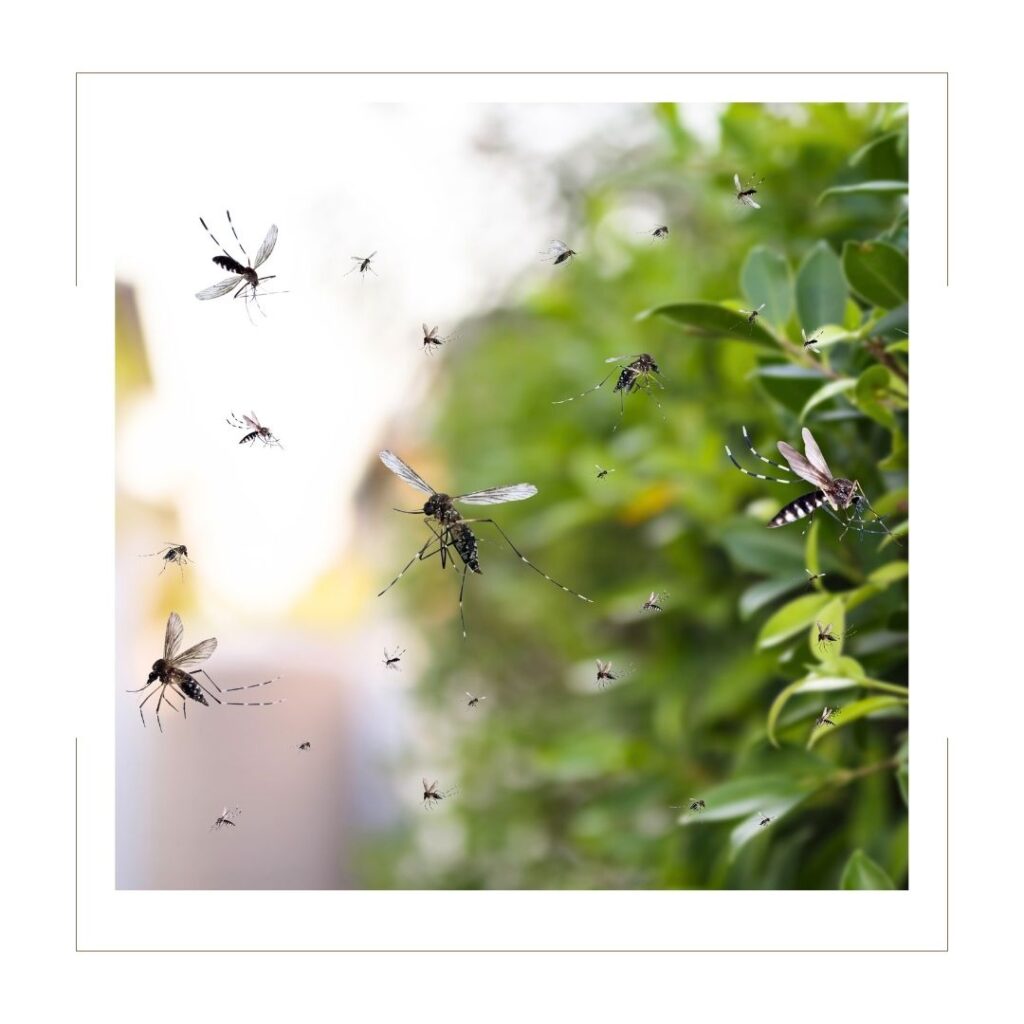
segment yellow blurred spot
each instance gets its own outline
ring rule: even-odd
[[[676,488],[670,484],[662,483],[653,485],[640,492],[624,507],[619,516],[620,520],[626,524],[633,525],[650,520],[665,511],[675,499]]]

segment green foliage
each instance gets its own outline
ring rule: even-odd
[[[495,517],[531,560],[596,603],[586,606],[529,572],[486,525],[479,528],[483,574],[466,585],[467,641],[457,631],[458,575],[418,566],[401,583],[409,613],[429,631],[433,659],[418,694],[444,740],[429,770],[461,784],[460,798],[381,837],[373,858],[375,883],[416,887],[901,887],[906,885],[907,505],[906,170],[905,119],[899,107],[726,107],[716,144],[696,140],[672,104],[660,104],[650,114],[660,141],[606,163],[573,202],[586,216],[568,232],[580,257],[546,275],[526,301],[463,326],[461,345],[446,348],[432,395],[436,415],[423,457],[453,491],[527,479],[539,486],[537,498],[495,510]],[[848,530],[825,514],[779,529],[765,529],[774,512],[803,491],[742,476],[725,458],[725,442],[750,470],[779,476],[745,451],[742,424],[761,453],[777,461],[776,440],[799,444],[802,424],[809,425],[836,475],[854,478],[900,540]],[[622,419],[610,383],[578,402],[551,404],[599,381],[611,355],[649,351],[659,363],[665,390],[624,395]],[[617,226],[638,195],[663,211],[672,235],[656,246]],[[732,172],[765,174],[761,211],[740,208],[730,190]],[[597,689],[594,658],[635,669],[620,685]],[[489,695],[483,712],[453,722],[462,690]],[[396,550],[414,550],[419,523],[403,516],[393,530]],[[823,652],[815,643],[818,619],[848,635]],[[661,614],[639,612],[650,590],[668,591]],[[814,726],[824,704],[841,707],[834,726]],[[820,344],[806,350],[800,332],[829,326]],[[749,326],[736,310],[763,302],[765,313]],[[706,800],[703,813],[674,810],[691,796]],[[405,773],[425,774],[421,760],[409,760]],[[597,481],[594,463],[617,470]]]

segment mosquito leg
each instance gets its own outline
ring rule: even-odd
[[[248,255],[241,242],[231,218],[230,211],[226,211],[227,219],[233,234],[243,254],[246,258],[248,263]]]
[[[468,566],[464,565],[460,590],[459,599],[460,617],[462,628],[463,638],[466,639],[467,633],[464,615],[464,606],[463,602],[464,590],[466,582]]]
[[[432,543],[434,543],[435,537],[431,537],[423,546],[409,561],[396,577],[382,591],[378,593],[378,597],[383,596],[391,587],[395,585],[416,561],[429,557],[425,553]]]
[[[578,395],[565,399],[553,402],[552,404],[565,404],[565,403],[580,399],[593,392],[601,388],[616,371],[614,369],[600,382],[593,387]]]
[[[143,711],[143,707],[152,697],[155,694],[162,688],[158,686],[157,689],[155,689],[143,699],[139,706],[140,717],[145,728],[145,723]],[[127,691],[130,692],[140,692],[138,691]]]
[[[200,672],[204,675],[219,693],[223,692],[219,686],[215,682],[206,670],[200,669],[195,669],[191,674],[192,678],[200,688],[218,704],[222,703],[217,696],[205,687],[196,677]]]
[[[221,244],[212,233],[201,216],[200,218],[200,222],[211,238],[214,242],[229,259],[234,259]]]
[[[754,447],[744,424],[742,427],[743,436],[751,453],[758,459],[768,465],[786,472],[793,472],[790,468],[769,459],[760,454]]]
[[[756,479],[764,480],[770,482],[776,482],[784,484],[791,484],[795,481],[771,477],[762,474],[754,473],[746,469],[739,464],[733,455],[729,446],[725,444],[725,450],[728,457],[735,467],[741,472]]]
[[[489,518],[465,519],[460,521],[464,523],[484,523],[492,525],[499,533],[517,556],[527,565],[540,575],[564,591],[578,598],[587,603],[594,603],[592,600],[576,592],[565,586],[545,573],[517,549],[508,536],[494,520]]]
[[[270,706],[284,702],[283,698],[265,702],[251,701],[247,702],[241,701],[230,701],[224,702],[231,706]],[[276,681],[274,678],[263,682],[243,685],[225,689],[223,692],[228,693],[237,692],[243,690],[261,687],[272,683]]]

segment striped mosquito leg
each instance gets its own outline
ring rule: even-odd
[[[216,690],[218,694],[223,692],[205,669],[195,669],[190,674],[200,688],[218,704],[222,703],[217,696],[205,687],[196,677],[200,673],[206,677]]]
[[[243,254],[246,258],[248,263],[248,255],[241,242],[231,218],[230,211],[226,211],[227,219],[233,234]]]
[[[790,484],[795,481],[785,479],[770,477],[762,474],[754,473],[741,466],[735,458],[729,446],[725,444],[725,450],[728,457],[735,467],[741,472],[753,478],[771,482],[776,482],[786,484]]]
[[[380,597],[395,585],[415,562],[419,561],[438,553],[436,551],[426,555],[427,549],[436,541],[436,536],[432,536],[422,547],[409,561],[400,572],[377,596]]]
[[[214,236],[202,217],[200,217],[200,222],[211,238],[214,242],[229,259],[234,259]]]
[[[776,514],[774,518],[767,524],[769,528],[780,527],[797,521],[813,514],[818,508],[826,505],[826,499],[823,491],[819,490],[801,496],[788,504]]]
[[[563,404],[580,399],[601,388],[617,370],[612,370],[604,379],[596,385],[580,394],[569,398],[552,402],[552,404]]]
[[[462,579],[460,587],[459,602],[460,616],[463,638],[467,639],[467,633],[464,614],[464,606],[463,602],[464,590],[466,582],[468,566],[464,564],[463,568]]]
[[[769,459],[760,454],[754,447],[744,424],[741,429],[742,429],[743,436],[751,453],[758,459],[768,465],[786,472],[791,472],[791,469],[787,466],[780,464]]]
[[[258,706],[262,707],[275,705],[283,702],[284,698],[281,698],[269,701],[224,701],[229,706]],[[226,693],[232,693],[264,686],[273,683],[277,679],[273,679],[262,682],[227,688],[222,692]]]
[[[143,710],[144,705],[157,693],[163,688],[159,685],[152,691],[141,701],[139,706],[140,718],[144,727],[145,725]],[[129,692],[140,692],[138,691],[126,691]],[[145,689],[146,687],[141,688]]]
[[[570,589],[545,573],[517,549],[508,536],[494,520],[489,518],[465,519],[460,521],[464,523],[485,523],[493,525],[513,551],[523,562],[540,575],[567,593],[587,603],[594,603],[591,599]]]
[[[894,541],[899,544],[899,539],[895,537],[884,523],[879,519],[882,529],[869,528],[872,524],[865,524],[859,517],[843,518],[831,509],[826,503],[824,507],[828,514],[844,527],[839,539],[842,540],[846,533],[850,530],[862,535],[868,534],[893,536]]]

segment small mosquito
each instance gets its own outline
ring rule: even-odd
[[[746,323],[749,331],[766,307],[766,303],[763,303],[754,310],[739,309],[738,312],[744,316],[734,327],[742,323]]]
[[[423,337],[423,351],[428,354],[445,343],[448,339],[438,335],[438,326],[434,326],[428,329],[426,323],[422,323]]]
[[[265,316],[257,298],[258,285],[277,276],[273,275],[258,276],[257,270],[270,256],[274,249],[278,236],[277,225],[271,225],[251,264],[231,219],[230,211],[226,211],[227,221],[246,261],[244,266],[232,256],[213,235],[203,218],[199,218],[203,227],[223,254],[211,258],[214,263],[233,275],[195,294],[199,300],[215,299],[235,290],[234,299],[242,295],[248,312],[248,301],[253,301],[261,314]]]
[[[653,240],[662,240],[668,237],[669,233],[669,227],[666,225],[661,225],[656,227],[649,233]]]
[[[660,370],[652,355],[645,353],[610,357],[604,362],[618,364],[619,374],[612,393],[620,393],[620,421],[624,412],[624,394],[643,390],[661,411],[661,406],[653,394],[652,385],[656,383],[659,387],[664,388],[660,380]],[[580,394],[556,401],[551,404],[563,404],[580,399],[601,388],[616,371],[612,370],[599,383]],[[625,359],[630,361],[623,366]]]
[[[475,696],[471,693],[467,691],[464,691],[469,700],[467,702],[467,707],[474,708],[478,706],[480,702],[487,699],[486,696]]]
[[[760,209],[760,204],[752,197],[757,194],[758,186],[764,182],[765,178],[757,178],[756,175],[749,180],[745,186],[742,182],[737,172],[734,176],[734,183],[736,191],[736,200],[741,204],[754,209]]]
[[[241,809],[237,807],[228,809],[226,806],[210,827],[210,830],[218,830],[225,826],[237,827],[237,821],[231,820],[241,814]]]
[[[159,574],[162,574],[169,564],[177,564],[183,579],[183,566],[189,563],[188,550],[184,544],[169,544],[155,552],[142,555],[139,557],[152,557],[160,554],[164,563]]]
[[[765,827],[774,820],[774,818],[765,814],[762,812],[757,812],[757,815],[760,820],[758,821],[759,827]]]
[[[423,790],[423,805],[428,809],[435,805],[442,800],[451,796],[457,791],[457,787],[452,787],[441,792],[437,791],[438,779],[428,785],[427,781],[424,777],[422,780]]]
[[[469,524],[488,524],[494,527],[520,560],[555,586],[587,603],[593,603],[590,599],[568,588],[545,573],[522,554],[493,518],[464,518],[455,505],[455,501],[473,505],[489,505],[528,499],[537,493],[537,487],[527,483],[496,487],[454,496],[437,492],[394,453],[384,449],[378,455],[386,467],[412,487],[430,496],[421,509],[394,511],[422,516],[431,536],[394,579],[377,596],[382,595],[399,581],[414,562],[439,555],[442,569],[451,561],[455,565],[452,547],[463,563],[463,567],[459,598],[460,615],[464,638],[466,634],[463,603],[467,571],[482,574],[478,554],[478,541]],[[437,548],[428,551],[436,542]]]
[[[850,528],[861,534],[879,533],[892,534],[882,519],[871,507],[858,481],[833,477],[830,469],[809,429],[805,427],[802,432],[806,457],[784,441],[778,442],[778,449],[788,462],[788,468],[759,454],[754,447],[744,425],[742,432],[750,452],[759,460],[775,468],[793,473],[816,486],[816,490],[799,497],[782,508],[766,526],[777,528],[813,515],[820,507],[844,526],[840,540]],[[793,484],[794,480],[771,477],[749,471],[740,466],[727,444],[726,454],[735,467],[749,476],[770,482]],[[862,504],[875,515],[875,522],[865,524],[859,511]],[[846,510],[852,510],[846,518],[840,517],[837,513]],[[877,524],[881,529],[869,528]]]
[[[597,669],[596,676],[598,687],[602,689],[606,687],[611,683],[617,681],[621,681],[628,677],[632,672],[632,668],[621,669],[616,672],[612,672],[612,662],[595,659]]]
[[[816,720],[816,725],[821,726],[834,726],[835,724],[833,717],[840,713],[840,709],[836,708],[832,708],[826,705]]]
[[[398,667],[402,656],[406,653],[406,649],[400,649],[396,648],[394,653],[390,655],[385,647],[384,652],[384,657],[382,661],[386,668],[399,671]]]
[[[607,469],[603,468],[599,465],[595,464],[595,468],[598,470],[596,477],[598,479],[603,479],[609,475],[609,473],[612,473],[616,471],[615,469]]]
[[[556,266],[570,260],[577,255],[576,251],[568,247],[565,242],[558,240],[552,240],[547,250],[541,253],[545,260],[549,261]]]
[[[361,257],[355,256],[350,258],[357,264],[345,275],[358,271],[362,277],[369,271],[378,276],[371,265],[371,262],[377,254],[376,250],[366,257]]]
[[[298,749],[301,751],[307,751],[311,749],[311,744],[308,740],[303,742],[298,745]]]
[[[855,630],[849,630],[843,633],[837,634],[832,633],[832,624],[830,623],[823,625],[819,620],[815,625],[817,633],[816,642],[820,650],[825,651],[830,644],[839,642],[853,634]]]
[[[260,424],[254,412],[253,412],[238,419],[233,412],[226,420],[229,425],[247,432],[238,443],[241,444],[254,444],[258,439],[266,446],[274,446],[283,447],[280,442],[267,427]]]
[[[652,590],[648,599],[642,605],[641,611],[663,611],[660,601],[663,597],[668,596],[668,592],[653,592]]]
[[[706,805],[704,800],[699,798],[689,797],[685,808],[694,813],[698,813],[706,809]],[[671,809],[683,809],[684,805],[671,805]]]
[[[202,673],[219,694],[232,693],[269,684],[275,680],[221,689],[204,669],[195,667],[213,654],[217,647],[217,638],[209,638],[179,653],[178,649],[183,635],[183,623],[176,612],[171,612],[166,624],[163,657],[154,662],[146,683],[142,687],[126,692],[141,693],[155,683],[159,684],[143,698],[139,706],[141,720],[145,727],[143,707],[155,694],[159,694],[155,712],[158,728],[163,732],[159,712],[162,704],[167,703],[173,710],[178,711],[168,695],[168,690],[183,699],[182,709],[187,717],[186,698],[208,706],[207,695],[217,704],[225,703],[231,706],[269,706],[282,701],[256,702],[223,701],[194,677]]]
[[[808,569],[804,570],[808,577],[807,582],[810,584],[817,580],[824,578],[827,574],[826,572],[813,573]]]
[[[801,332],[803,339],[803,346],[805,349],[813,346],[821,341],[822,328],[820,328],[808,335],[801,327]]]

